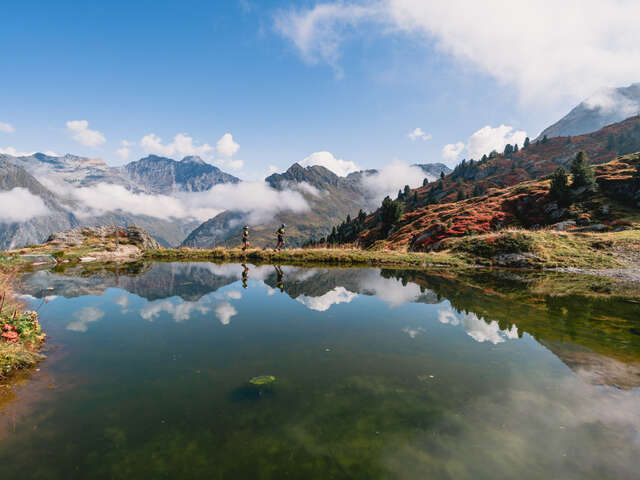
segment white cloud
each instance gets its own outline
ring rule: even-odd
[[[219,155],[229,158],[236,154],[240,147],[238,143],[234,141],[231,133],[225,133],[218,141],[216,145],[216,150]]]
[[[215,313],[219,320],[222,325],[228,325],[232,317],[238,313],[236,309],[228,302],[223,302],[216,305],[215,309]]]
[[[92,130],[88,128],[88,121],[84,120],[75,120],[66,122],[67,129],[71,134],[73,139],[84,146],[94,147],[102,144],[106,142],[104,135],[100,132],[96,130]]]
[[[360,170],[354,162],[335,158],[329,151],[322,151],[318,152],[315,152],[303,159],[299,164],[304,167],[318,165],[326,168],[330,170],[338,176],[345,176],[353,172]]]
[[[260,182],[242,182],[235,184],[219,184],[207,191],[182,193],[175,196],[134,193],[119,185],[101,183],[90,187],[70,188],[47,184],[50,188],[58,190],[61,194],[69,195],[83,205],[86,210],[75,212],[82,217],[117,210],[122,210],[135,215],[145,215],[161,219],[180,218],[194,218],[200,221],[204,221],[231,207],[235,210],[246,213],[250,223],[261,223],[270,219],[278,212],[285,211],[300,213],[309,210],[309,206],[301,193],[290,189],[276,190],[264,182]]]
[[[616,88],[602,88],[585,100],[583,104],[592,109],[599,109],[606,114],[615,114],[621,120],[636,115],[640,112],[640,104],[639,102],[621,94]]]
[[[22,222],[37,216],[47,215],[49,210],[41,198],[33,194],[25,188],[17,187],[8,191],[0,191],[0,204],[3,208],[0,208],[0,223],[5,223]]]
[[[333,305],[343,303],[349,303],[359,295],[349,291],[340,285],[332,290],[318,297],[311,297],[306,295],[302,295],[296,298],[296,300],[312,310],[322,312],[328,310]]]
[[[103,311],[97,308],[93,307],[85,307],[80,310],[74,313],[75,321],[69,323],[66,328],[68,330],[83,333],[88,330],[88,324],[91,323],[96,322],[105,316]]]
[[[15,128],[10,124],[6,122],[0,122],[0,132],[7,133],[11,133],[15,132]]]
[[[551,103],[563,97],[574,99],[584,98],[604,85],[617,86],[637,81],[640,77],[640,44],[637,40],[637,19],[640,15],[640,2],[625,0],[588,0],[559,2],[552,0],[540,0],[533,2],[526,0],[470,2],[466,0],[451,0],[444,2],[417,0],[377,0],[366,2],[338,2],[318,4],[308,9],[296,9],[280,12],[275,21],[276,29],[285,37],[291,40],[307,62],[314,63],[320,61],[326,62],[339,72],[340,46],[348,32],[356,32],[363,23],[376,23],[382,35],[408,34],[493,77],[501,83],[515,88],[526,103],[541,102]]]
[[[172,142],[165,144],[162,143],[162,139],[154,133],[150,133],[140,140],[140,145],[146,152],[167,157],[172,157],[177,156],[181,157],[188,156],[198,156],[210,159],[213,151],[213,147],[206,143],[198,146],[194,144],[193,138],[183,133],[178,133],[174,138]]]
[[[375,8],[339,2],[319,4],[308,10],[301,9],[297,10],[282,11],[276,16],[275,27],[282,35],[290,39],[300,52],[305,60],[312,64],[322,61],[332,66],[337,77],[342,77],[342,70],[338,64],[340,53],[340,45],[343,36],[347,30],[375,14]]]
[[[425,174],[421,168],[409,165],[395,159],[393,162],[383,167],[376,173],[364,176],[362,180],[364,188],[367,190],[377,203],[387,195],[395,196],[396,193],[406,185],[414,188],[422,184]]]
[[[422,139],[424,141],[430,140],[433,136],[430,134],[425,133],[420,127],[417,127],[411,132],[406,136],[411,140],[414,141],[418,139]]]
[[[10,155],[15,157],[28,156],[32,155],[37,152],[21,152],[17,150],[13,147],[8,147],[4,149],[0,148],[0,154]]]
[[[128,159],[130,154],[130,146],[135,146],[135,142],[130,142],[124,139],[121,143],[121,148],[119,148],[116,152],[117,156],[123,161]]]
[[[506,144],[519,144],[521,147],[527,135],[525,131],[515,130],[512,126],[501,125],[498,127],[485,126],[472,134],[467,143],[467,153],[469,157],[477,160],[485,154],[489,154],[493,149],[500,153],[503,151]]]
[[[446,163],[449,165],[455,164],[459,155],[461,154],[465,147],[465,144],[462,142],[458,142],[454,144],[448,144],[443,147],[442,152],[442,156]]]

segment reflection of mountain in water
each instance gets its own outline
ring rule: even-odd
[[[476,341],[497,344],[527,333],[560,358],[566,365],[591,383],[601,383],[626,388],[640,386],[640,304],[606,295],[558,294],[562,291],[576,292],[578,278],[535,273],[475,272],[456,273],[414,270],[319,268],[313,269],[249,265],[248,279],[282,291],[311,310],[325,312],[334,305],[350,303],[359,295],[375,296],[393,307],[409,303],[438,304],[445,298],[451,304],[438,307],[438,319],[441,323],[458,326]],[[202,263],[142,263],[125,268],[106,267],[97,271],[83,271],[84,266],[76,266],[63,271],[50,270],[31,273],[24,277],[22,291],[35,297],[58,295],[69,297],[102,294],[107,288],[118,287],[151,301],[177,296],[186,302],[196,302],[204,296],[241,279],[243,270],[241,265]],[[602,283],[597,283],[597,289],[602,290]]]
[[[70,298],[85,295],[99,295],[109,288],[117,287],[128,291],[150,301],[174,296],[178,296],[187,301],[196,301],[203,296],[234,282],[239,278],[240,272],[235,273],[229,269],[221,268],[214,264],[200,263],[157,263],[153,264],[141,264],[141,267],[133,271],[115,267],[88,274],[79,267],[68,269],[64,273],[53,270],[43,270],[25,275],[21,291],[37,298],[54,295]]]

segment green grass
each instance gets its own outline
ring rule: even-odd
[[[298,265],[318,264],[427,267],[436,266],[463,267],[491,263],[492,257],[500,253],[533,253],[537,258],[536,266],[547,268],[572,267],[588,269],[618,268],[627,266],[620,259],[620,252],[636,252],[640,258],[640,230],[629,230],[618,232],[594,233],[571,233],[548,230],[520,230],[514,229],[501,232],[448,239],[444,251],[423,253],[394,250],[368,249],[293,249],[281,251],[251,249],[245,252],[238,248],[217,248],[208,250],[188,249],[173,249],[149,250],[144,253],[144,259],[163,261],[250,261],[254,263],[274,263]]]
[[[352,249],[294,249],[279,251],[251,249],[244,252],[240,249],[215,248],[210,250],[178,249],[151,250],[144,253],[144,258],[152,260],[192,260],[247,261],[269,263],[296,264],[317,264],[330,263],[340,265],[399,265],[422,266],[438,265],[451,266],[463,266],[464,262],[446,253],[439,252],[431,253],[421,253],[398,251],[376,251]]]

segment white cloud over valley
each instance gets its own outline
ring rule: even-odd
[[[378,172],[373,174],[365,175],[362,181],[364,187],[369,193],[377,204],[387,195],[395,196],[398,190],[403,189],[406,184],[413,188],[420,186],[427,174],[419,167],[409,165],[398,160],[394,161],[378,170]]]
[[[42,199],[25,188],[17,187],[11,190],[5,191],[0,191],[0,204],[3,208],[0,208],[0,223],[24,222],[38,216],[47,215],[49,210]]]
[[[171,196],[133,192],[119,185],[103,183],[90,187],[72,188],[53,184],[49,182],[47,186],[66,196],[70,196],[84,207],[84,211],[76,212],[80,216],[89,216],[116,210],[121,210],[131,214],[165,219],[176,218],[194,218],[200,221],[204,221],[233,206],[234,210],[245,212],[252,223],[259,223],[270,219],[280,211],[289,211],[300,213],[309,210],[309,206],[300,191],[288,190],[275,190],[264,182],[242,182],[235,184],[219,184],[204,192],[186,192]]]

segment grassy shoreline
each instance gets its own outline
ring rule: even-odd
[[[39,351],[47,336],[41,330],[37,312],[25,310],[24,305],[16,300],[13,288],[15,275],[18,271],[15,267],[0,263],[0,380],[4,379],[21,369],[33,367],[45,357]]]
[[[570,233],[548,230],[533,231],[521,230],[509,230],[490,234],[466,236],[448,239],[440,252],[410,252],[399,250],[370,250],[339,248],[289,249],[278,252],[272,250],[229,248],[220,247],[212,249],[176,249],[146,250],[143,255],[145,259],[163,261],[246,261],[268,263],[357,265],[431,267],[461,267],[492,266],[543,269],[566,268],[593,269],[593,270],[639,268],[637,261],[640,257],[640,230],[628,230],[617,232],[591,233]]]

